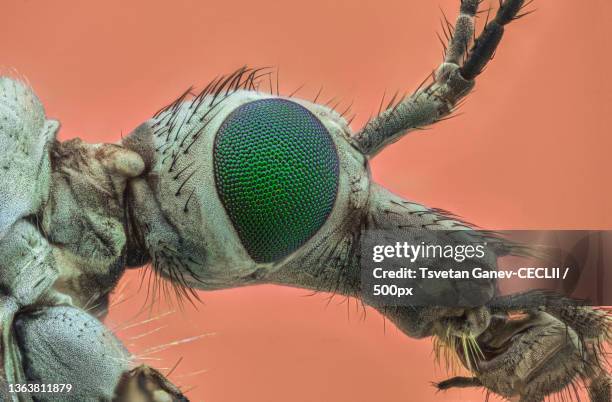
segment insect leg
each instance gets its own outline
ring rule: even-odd
[[[524,6],[525,0],[506,0],[501,2],[495,18],[488,23],[470,50],[466,53],[470,38],[474,31],[474,19],[477,12],[479,0],[462,0],[460,13],[454,29],[445,27],[446,36],[450,36],[444,60],[433,75],[434,79],[432,83],[415,91],[412,95],[389,107],[366,124],[353,138],[355,145],[365,154],[371,157],[375,155],[387,145],[396,141],[404,134],[415,129],[419,129],[444,119],[456,109],[459,100],[465,97],[475,85],[474,79],[480,74],[495,52],[504,32],[504,26],[521,16],[520,11]]]
[[[459,388],[478,387],[482,387],[482,384],[478,378],[472,377],[452,377],[452,378],[442,381],[438,383],[434,384],[437,389],[442,391],[447,390],[451,388]]]
[[[179,390],[154,369],[144,366],[132,368],[131,356],[114,334],[93,316],[78,308],[70,306],[54,306],[25,311],[17,315],[13,329],[15,342],[19,349],[25,375],[24,383],[45,384],[52,387],[50,392],[47,388],[42,392],[32,391],[32,397],[41,402],[60,400],[70,402],[110,401],[117,402],[143,401],[152,402],[187,402]],[[53,388],[54,383],[60,386]]]

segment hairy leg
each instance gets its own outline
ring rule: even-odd
[[[494,54],[503,34],[505,25],[520,17],[519,13],[524,5],[524,0],[506,0],[501,2],[495,18],[488,23],[469,51],[467,49],[474,32],[474,21],[480,0],[462,0],[460,10],[454,29],[449,25],[449,42],[446,48],[444,60],[435,73],[433,82],[425,87],[417,89],[412,95],[389,107],[379,115],[367,123],[353,138],[356,145],[363,153],[371,157],[375,155],[387,145],[398,140],[402,135],[412,130],[425,127],[443,119],[454,111],[459,101],[469,93],[475,84],[475,79],[482,71]]]

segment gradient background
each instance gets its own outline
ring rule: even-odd
[[[28,78],[45,104],[49,115],[62,121],[61,140],[79,136],[91,142],[114,142],[192,84],[202,87],[210,79],[244,64],[280,66],[280,90],[287,94],[304,82],[308,84],[298,95],[311,98],[323,84],[323,101],[336,95],[359,114],[352,124],[356,130],[377,107],[382,94],[414,89],[441,60],[442,50],[434,32],[440,32],[441,7],[454,21],[460,0],[278,1],[66,1],[2,0],[0,31],[0,66],[13,68]],[[383,152],[373,163],[374,179],[411,200],[451,210],[486,228],[612,228],[610,134],[612,81],[609,68],[612,4],[606,1],[537,0],[536,13],[510,26],[495,59],[481,78],[459,117],[442,123],[429,131],[413,133]],[[133,352],[155,367],[171,368],[181,356],[182,360],[170,377],[195,401],[461,401],[484,400],[481,392],[457,391],[436,395],[429,383],[446,375],[432,363],[430,340],[409,340],[370,309],[366,318],[339,298],[327,304],[325,294],[306,298],[307,291],[267,286],[201,294],[204,304],[179,310],[163,302],[143,312],[146,289],[139,289],[139,272],[130,272],[124,279],[108,321]],[[212,335],[156,353],[156,345],[205,333]],[[158,320],[142,323],[151,316],[174,311]]]

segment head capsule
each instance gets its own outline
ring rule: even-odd
[[[164,275],[192,287],[217,288],[247,283],[307,254],[346,229],[348,212],[364,204],[369,180],[365,157],[349,143],[350,129],[342,118],[328,108],[299,99],[275,96],[254,91],[240,90],[222,92],[218,91],[196,95],[189,100],[185,95],[139,127],[124,141],[124,145],[142,155],[147,166],[145,176],[132,184],[130,205],[142,244]]]

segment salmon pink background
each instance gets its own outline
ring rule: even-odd
[[[455,18],[460,0],[170,1],[66,1],[2,0],[0,30],[0,66],[14,69],[28,78],[47,107],[48,114],[62,121],[61,140],[78,136],[93,142],[115,142],[192,84],[201,87],[218,74],[228,72],[244,64],[280,67],[280,88],[285,94],[306,83],[299,96],[312,97],[323,84],[323,101],[337,95],[345,107],[354,99],[353,110],[359,114],[352,124],[356,130],[378,106],[382,94],[414,89],[441,60],[442,50],[434,32],[440,31],[441,7],[450,18]],[[486,228],[612,228],[610,172],[612,168],[610,46],[612,8],[609,1],[536,0],[537,13],[511,25],[494,60],[480,80],[460,116],[435,126],[432,130],[412,133],[373,160],[373,178],[409,199],[450,210]],[[108,323],[142,361],[168,371],[182,358],[170,377],[195,401],[225,402],[242,401],[469,401],[485,399],[480,391],[459,390],[437,395],[429,382],[443,379],[446,373],[433,365],[430,340],[409,340],[369,309],[364,320],[360,311],[336,298],[328,304],[324,294],[306,298],[307,291],[269,286],[202,293],[203,304],[181,310],[164,300],[154,306],[145,301],[146,283],[141,290],[139,271],[127,273],[115,297]],[[208,336],[158,352],[155,346],[203,334]]]

